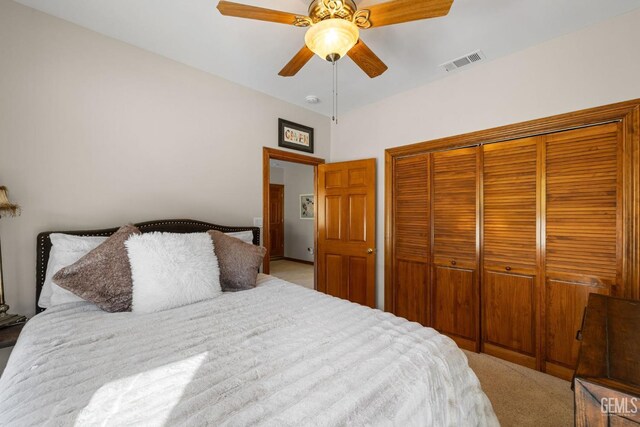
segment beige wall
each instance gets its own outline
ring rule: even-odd
[[[275,184],[284,185],[284,170],[282,167],[278,167],[270,166],[270,182],[271,184]]]
[[[384,218],[383,214],[384,164],[384,149],[548,116],[640,97],[640,57],[637,53],[640,39],[640,9],[597,25],[553,40],[518,53],[455,73],[447,78],[342,115],[339,126],[333,128],[331,160],[338,161],[371,157],[378,158],[377,291],[377,305],[383,307],[384,283]]]
[[[306,165],[288,162],[284,162],[285,208],[285,256],[291,258],[300,260],[314,262],[314,257],[306,248],[314,248],[314,220],[300,219],[300,194],[314,194],[314,167],[310,165]]]
[[[325,158],[329,155],[330,119],[87,30],[6,0],[0,0],[0,185],[8,185],[13,199],[23,206],[23,215],[18,218],[1,218],[0,225],[3,247],[7,299],[13,311],[32,315],[34,308],[35,246],[37,233],[45,230],[95,228],[153,219],[187,217],[227,224],[252,225],[252,217],[262,217],[262,146],[276,146],[277,119],[281,117],[315,128],[316,155]]]
[[[292,259],[314,262],[316,258],[307,248],[314,248],[314,221],[300,218],[299,196],[303,194],[314,194],[314,166],[283,161],[279,161],[280,167],[270,167],[270,183],[284,185],[285,190],[284,199],[284,233],[285,239],[284,256]]]

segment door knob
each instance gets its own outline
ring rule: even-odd
[[[372,248],[368,248],[367,250],[367,254],[373,254],[375,251],[376,250]]]

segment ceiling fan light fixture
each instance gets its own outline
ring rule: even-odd
[[[347,20],[336,18],[326,19],[315,24],[308,29],[305,35],[305,42],[308,48],[323,59],[333,62],[346,55],[349,50],[358,42],[359,36],[359,28],[352,22]]]

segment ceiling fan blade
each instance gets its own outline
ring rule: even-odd
[[[384,73],[388,68],[362,40],[359,40],[357,44],[348,52],[348,56],[371,78],[377,77]]]
[[[297,20],[300,15],[274,10],[247,5],[226,1],[223,0],[219,2],[217,7],[222,15],[272,22],[293,25]]]
[[[305,45],[300,50],[289,62],[278,74],[283,77],[292,77],[296,75],[306,64],[313,56],[313,52]]]
[[[305,45],[289,62],[279,73],[280,76],[285,77],[291,77],[297,74],[312,57],[313,57],[314,53]]]
[[[454,0],[396,0],[380,4],[374,5],[364,8],[370,11],[370,21],[373,27],[377,27],[413,21],[444,16],[448,14]]]

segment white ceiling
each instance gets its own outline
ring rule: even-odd
[[[315,56],[294,78],[282,78],[276,74],[302,46],[305,29],[278,24],[221,16],[216,8],[217,0],[15,0],[21,3],[103,34],[222,77],[240,84],[327,115],[331,115],[331,96],[332,76],[330,64]],[[446,76],[438,65],[481,48],[489,60],[497,58],[640,7],[640,0],[455,0],[450,14],[446,17],[361,31],[361,37],[390,68],[385,74],[375,79],[370,79],[347,57],[339,62],[340,111],[344,112]],[[233,0],[258,6],[305,15],[309,0]],[[312,94],[322,99],[320,104],[308,106],[303,99]],[[360,7],[382,2],[378,0],[356,0]]]

